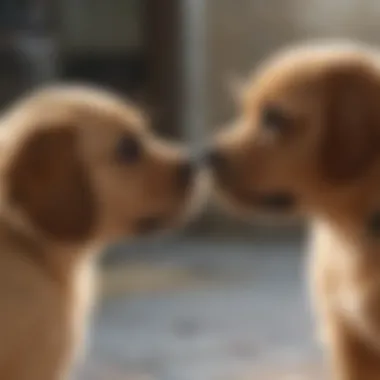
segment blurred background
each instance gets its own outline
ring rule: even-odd
[[[122,244],[111,248],[100,265],[101,292],[90,336],[90,350],[85,362],[79,364],[77,380],[211,380],[324,379],[320,355],[313,338],[313,326],[303,279],[304,267],[303,243],[305,234],[301,225],[266,228],[253,224],[249,225],[230,218],[211,205],[202,217],[186,229],[173,236]],[[373,0],[67,0],[0,0],[0,101],[2,108],[28,89],[55,80],[76,80],[98,83],[119,91],[144,106],[151,115],[154,126],[161,134],[183,140],[197,148],[219,126],[234,115],[234,105],[226,87],[226,80],[231,74],[245,76],[264,57],[283,45],[315,37],[347,37],[378,43],[380,38],[380,2]]]

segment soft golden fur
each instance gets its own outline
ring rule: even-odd
[[[307,216],[311,223],[311,249],[310,272],[312,293],[322,336],[326,345],[333,380],[380,380],[380,227],[379,223],[380,197],[380,56],[377,51],[359,44],[339,42],[296,47],[282,52],[263,64],[242,91],[239,114],[236,121],[216,138],[215,147],[209,159],[215,170],[215,178],[220,195],[231,204],[247,214],[271,211],[274,216],[292,211]],[[293,199],[293,203],[286,203],[288,199]]]
[[[110,242],[123,237],[131,237],[157,229],[172,227],[187,215],[188,202],[193,195],[197,175],[192,170],[185,152],[156,138],[149,130],[146,121],[139,111],[115,96],[101,90],[82,86],[67,85],[42,89],[18,102],[1,120],[0,159],[0,365],[0,379],[15,380],[63,380],[69,372],[81,344],[85,320],[92,302],[92,262],[95,254]]]

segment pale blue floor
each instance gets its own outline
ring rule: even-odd
[[[143,374],[158,380],[198,380],[237,379],[239,374],[259,372],[262,368],[278,367],[319,361],[319,354],[313,339],[313,326],[310,316],[304,278],[305,256],[300,252],[304,249],[298,240],[282,239],[275,242],[206,242],[197,240],[169,241],[120,249],[126,253],[121,256],[126,261],[147,261],[162,265],[191,267],[203,276],[220,280],[218,286],[129,297],[123,296],[106,300],[99,309],[93,330],[92,345],[85,373],[81,378],[88,380],[105,379],[110,380],[129,379],[128,374]],[[118,253],[107,260],[108,264],[121,259]],[[251,380],[259,380],[261,377],[250,376]]]

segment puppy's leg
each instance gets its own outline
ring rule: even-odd
[[[352,326],[341,316],[336,312],[330,311],[329,315],[325,315],[323,319],[326,336],[325,336],[331,371],[333,380],[375,380],[380,379],[380,352],[368,342],[369,341]]]
[[[380,326],[378,317],[380,302],[370,296],[365,302],[361,302],[359,308],[351,312],[343,310],[337,303],[338,296],[337,285],[338,278],[335,272],[328,266],[315,259],[321,257],[321,255],[314,257],[311,275],[311,291],[317,317],[319,330],[323,344],[326,348],[327,359],[331,368],[331,380],[380,380],[380,338],[378,346],[376,339],[380,330],[375,327]]]

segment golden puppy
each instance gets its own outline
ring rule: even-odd
[[[113,95],[97,89],[69,85],[43,89],[21,101],[4,116],[1,122],[0,193],[0,311],[0,380],[62,380],[72,367],[76,349],[80,348],[85,318],[91,303],[91,271],[94,254],[110,242],[121,237],[131,237],[158,229],[171,227],[184,217],[194,196],[196,177],[195,169],[189,159],[178,149],[157,139],[148,129],[145,121],[138,111]]]
[[[320,324],[327,346],[334,380],[380,380],[380,55],[368,47],[347,43],[328,43],[296,47],[280,53],[263,65],[248,83],[241,97],[240,111],[235,123],[216,137],[215,145],[209,156],[219,193],[223,198],[246,214],[260,212],[282,215],[295,211],[308,216],[311,222],[312,242],[311,277],[315,303]]]

